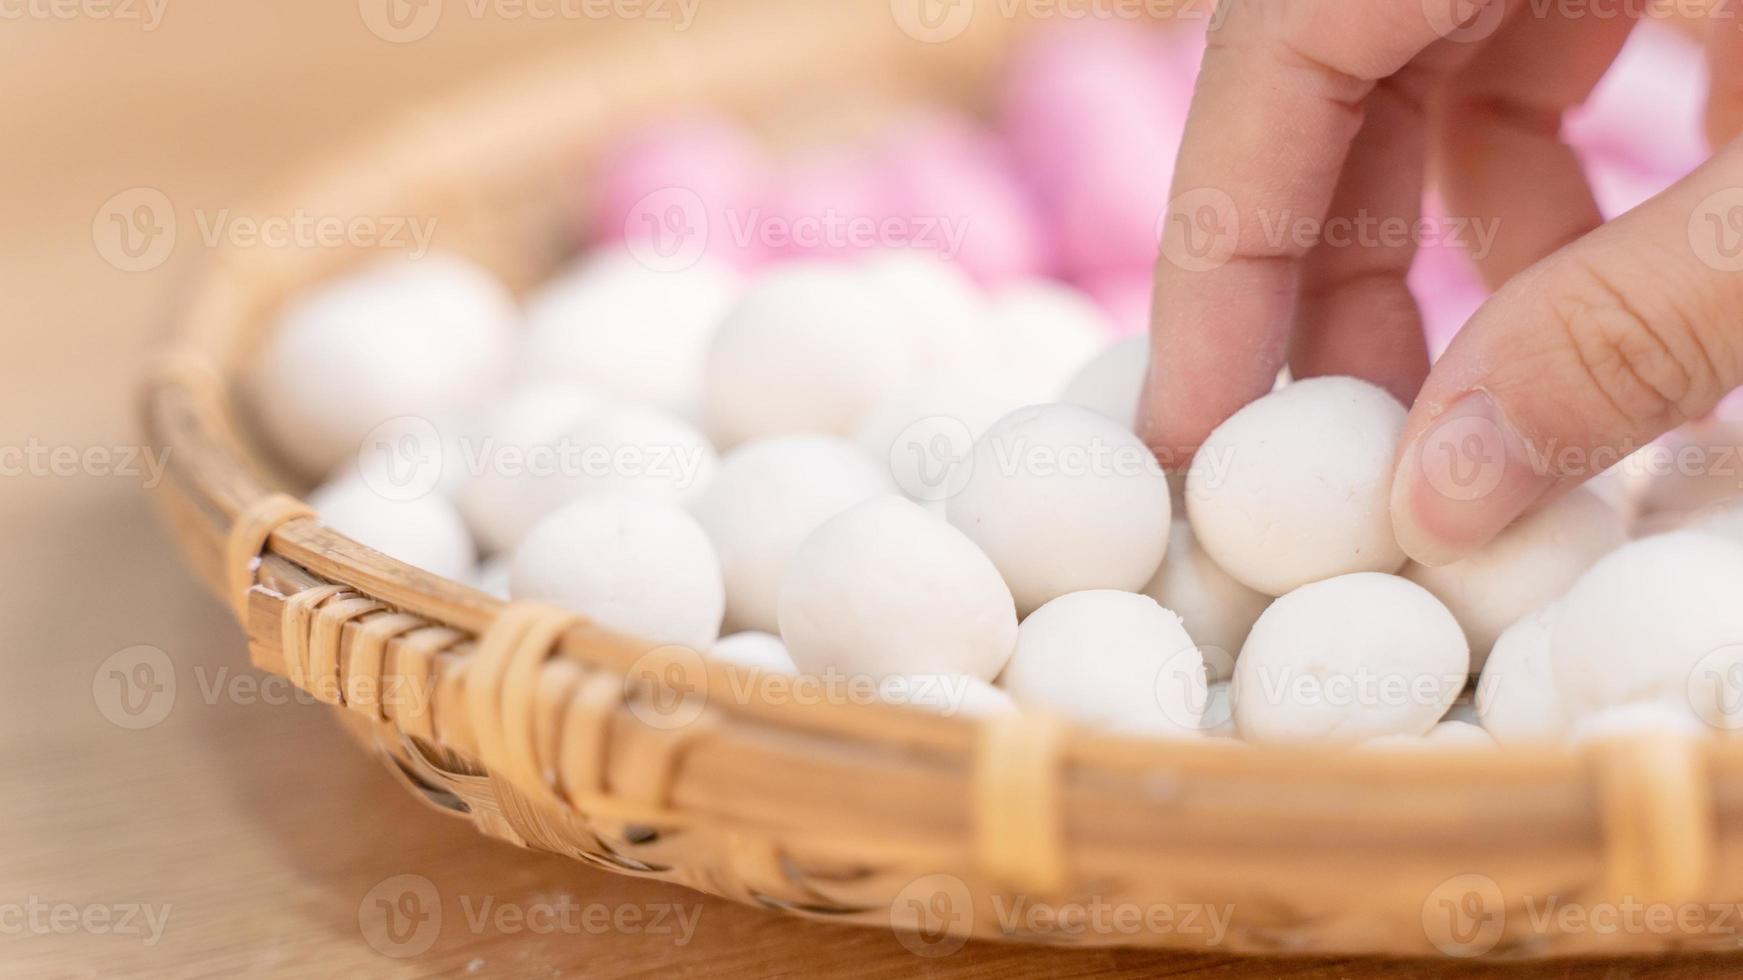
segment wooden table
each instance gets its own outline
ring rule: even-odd
[[[391,109],[609,23],[518,19],[496,6],[480,17],[452,13],[420,42],[391,45],[365,29],[358,4],[116,0],[57,8],[42,1],[0,25],[0,299],[10,356],[0,394],[0,447],[37,448],[36,462],[0,480],[0,512],[9,559],[0,565],[0,828],[0,976],[765,976],[849,971],[870,976],[1527,976],[1696,977],[1736,965],[1695,960],[1515,968],[1313,960],[1263,961],[1119,951],[1074,952],[978,943],[944,959],[915,958],[889,932],[805,923],[498,845],[416,803],[314,708],[248,671],[236,628],[178,565],[137,475],[114,461],[58,476],[51,447],[137,447],[133,383],[164,326],[164,309],[202,256],[205,231],[247,195],[333,142],[371,129]],[[93,220],[110,196],[136,186],[161,190],[185,225],[170,261],[149,273],[120,272],[94,247]],[[121,728],[114,654],[141,644],[164,652],[177,685],[166,718],[144,729]],[[395,943],[367,918],[407,882],[434,895],[441,928]],[[619,929],[598,918],[613,913],[646,917]]]

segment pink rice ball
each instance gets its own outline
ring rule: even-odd
[[[1002,96],[1002,123],[1025,180],[1039,199],[1057,248],[1061,271],[1075,278],[1118,272],[1149,270],[1156,260],[1161,221],[1167,210],[1173,168],[1190,103],[1191,85],[1186,80],[1198,55],[1193,42],[1175,42],[1166,48],[1152,34],[1120,24],[1082,23],[1041,34],[1017,56]]]
[[[1438,358],[1465,323],[1490,295],[1473,260],[1458,242],[1430,240],[1421,244],[1408,277],[1408,286],[1418,303],[1431,355]],[[1431,195],[1424,200],[1423,218],[1447,229],[1445,207],[1436,195]],[[1468,229],[1460,236],[1468,242],[1475,237]]]
[[[1672,179],[1686,175],[1709,157],[1702,118],[1707,92],[1705,59],[1699,43],[1672,26],[1649,19],[1634,30],[1619,55],[1584,105],[1570,112],[1563,133],[1590,166],[1607,169],[1612,167],[1634,173]]]
[[[1080,282],[1081,287],[1106,313],[1113,327],[1116,337],[1147,333],[1150,327],[1153,293],[1153,281],[1149,272],[1124,271],[1087,277]]]
[[[596,215],[598,240],[626,243],[637,257],[656,265],[681,268],[704,253],[746,269],[765,259],[763,248],[732,233],[760,206],[768,183],[768,164],[762,149],[747,131],[723,119],[700,116],[668,119],[634,132],[606,154],[597,181]]]
[[[760,220],[750,223],[758,240],[773,258],[849,258],[869,253],[877,247],[876,230],[884,215],[884,197],[877,168],[858,151],[824,153],[796,160],[782,169]]]
[[[994,285],[1046,274],[1052,266],[1044,227],[1031,199],[995,143],[989,140],[981,147],[966,146],[956,135],[921,129],[904,132],[884,146],[878,155],[883,211],[887,224],[880,236],[885,247],[925,249],[956,263],[981,284]]]

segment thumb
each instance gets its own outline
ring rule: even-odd
[[[1475,314],[1434,368],[1411,412],[1402,439],[1392,493],[1393,522],[1402,548],[1423,564],[1445,564],[1476,550],[1528,509],[1549,501],[1612,465],[1628,452],[1711,407],[1743,381],[1743,141],[1739,141],[1658,197],[1553,254],[1512,279]]]

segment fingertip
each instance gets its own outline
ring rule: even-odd
[[[1534,464],[1533,452],[1487,391],[1474,390],[1461,395],[1429,423],[1413,433],[1402,446],[1395,467],[1390,501],[1394,535],[1409,558],[1430,567],[1452,563],[1482,548],[1548,491],[1554,480]]]

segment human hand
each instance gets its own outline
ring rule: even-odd
[[[1617,453],[1705,413],[1743,380],[1743,139],[1743,1],[1722,0],[1710,16],[1708,139],[1724,149],[1689,177],[1634,211],[1605,225],[1573,152],[1559,139],[1562,114],[1587,98],[1636,23],[1620,11],[1517,0],[1225,0],[1203,64],[1177,168],[1158,269],[1151,370],[1141,414],[1145,437],[1169,466],[1182,466],[1215,425],[1268,390],[1285,362],[1298,377],[1343,373],[1376,382],[1412,407],[1401,445],[1392,497],[1398,541],[1413,558],[1432,565],[1455,560],[1486,542],[1523,512],[1564,492],[1615,462]],[[1486,281],[1500,286],[1430,372],[1419,312],[1405,284],[1416,242],[1341,243],[1277,232],[1380,218],[1417,219],[1431,166],[1453,213],[1496,220],[1494,247],[1475,258]]]

